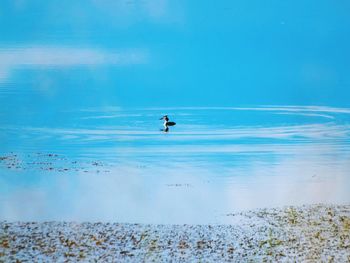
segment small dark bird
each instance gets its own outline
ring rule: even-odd
[[[165,115],[161,118],[160,119],[160,120],[164,120],[164,124],[163,122],[164,129],[163,130],[164,132],[168,132],[169,130],[169,126],[173,126],[177,124],[174,122],[170,122],[168,117],[169,116]]]

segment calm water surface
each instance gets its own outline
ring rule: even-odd
[[[270,106],[223,108],[119,108],[115,107],[81,108],[66,110],[32,110],[17,112],[8,105],[1,114],[0,137],[1,141],[0,182],[0,218],[7,220],[41,220],[107,221],[149,223],[230,223],[229,213],[255,208],[316,203],[350,203],[350,109],[312,106]],[[167,133],[160,131],[163,122],[158,119],[166,113],[178,124]]]
[[[57,220],[156,223],[231,223],[229,213],[256,208],[317,203],[350,203],[350,51],[350,28],[349,1],[277,1],[221,1],[217,3],[192,1],[143,0],[9,1],[1,1],[0,16],[0,220]],[[160,119],[165,113],[178,124],[167,133],[163,133]],[[187,105],[192,107],[150,108],[156,105],[173,106]],[[193,107],[202,105],[238,107]]]

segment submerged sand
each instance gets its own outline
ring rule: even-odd
[[[106,223],[36,222],[0,222],[0,262],[73,262],[77,261],[102,262],[222,262],[270,261],[350,262],[350,205],[308,205],[308,206],[262,209],[227,215],[234,223],[230,225],[153,225]]]

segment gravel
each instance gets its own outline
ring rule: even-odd
[[[268,209],[260,209],[246,212],[224,215],[232,219],[232,225],[156,225],[80,222],[0,222],[0,262],[127,262],[225,262],[274,261],[299,262],[303,261],[314,262],[350,262],[350,205],[332,205],[318,204],[295,207],[288,207]]]

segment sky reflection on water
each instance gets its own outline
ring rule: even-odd
[[[11,156],[0,161],[0,220],[98,220],[124,222],[167,223],[230,223],[226,213],[260,207],[321,202],[349,203],[350,94],[350,33],[349,1],[317,1],[221,1],[214,4],[210,1],[126,0],[42,1],[4,0],[0,12],[0,157]],[[163,126],[158,118],[167,113],[176,124],[167,135],[158,130]]]
[[[345,108],[281,106],[261,106],[252,108],[157,108],[123,109],[118,108],[84,109],[70,112],[66,127],[45,118],[45,126],[40,113],[33,113],[31,120],[20,120],[18,125],[11,124],[12,120],[2,118],[0,137],[5,144],[1,150],[1,156],[14,152],[26,169],[9,169],[0,162],[1,181],[0,219],[15,220],[47,220],[104,221],[155,223],[231,223],[227,213],[261,207],[266,207],[315,203],[350,203],[350,182],[350,110]],[[67,171],[46,171],[29,164],[33,161],[40,162],[40,157],[35,157],[35,153],[57,154],[68,161],[52,165],[69,168]],[[158,118],[166,113],[178,124],[166,134],[159,131],[162,125]],[[97,161],[103,163],[103,167],[85,168],[90,164]],[[83,169],[72,169],[72,162],[78,162]]]

